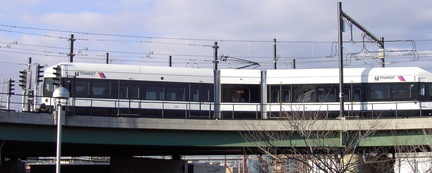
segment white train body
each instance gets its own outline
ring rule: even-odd
[[[140,110],[145,110],[150,109],[155,110],[159,114],[165,110],[194,110],[199,108],[207,111],[211,110],[210,105],[210,101],[213,97],[210,93],[213,81],[213,71],[206,69],[172,68],[143,66],[100,64],[78,63],[61,63],[60,66],[62,70],[62,76],[63,80],[62,85],[70,90],[71,96],[69,103],[73,112],[77,114],[94,115],[141,115]],[[199,98],[191,99],[195,101],[187,101],[184,91],[175,91],[175,89],[185,89],[185,87],[177,87],[177,85],[195,85],[199,87],[207,86],[207,98],[201,97],[205,100],[199,100]],[[48,82],[44,82],[44,92],[42,103],[46,105],[53,105],[53,99],[47,97],[53,90],[53,86]],[[50,79],[55,77],[53,68],[48,68],[45,72],[44,79]],[[147,87],[146,93],[142,93],[141,87]],[[183,92],[183,95],[176,95],[177,92]],[[145,96],[149,99],[141,99],[141,96]],[[166,91],[169,85],[170,90]],[[108,91],[109,94],[103,93]]]
[[[83,63],[61,63],[62,86],[68,88],[71,94],[69,102],[68,114],[104,116],[129,116],[179,118],[216,118],[231,119],[246,118],[251,119],[260,118],[264,119],[289,115],[300,112],[323,116],[323,118],[331,118],[339,116],[340,105],[339,96],[339,69],[318,69],[250,70],[220,69],[215,78],[213,69],[162,67],[155,67],[132,65],[97,64]],[[422,69],[414,67],[405,68],[344,68],[344,107],[346,116],[374,117],[421,116],[429,115],[432,109],[432,79],[432,74]],[[54,87],[52,81],[55,76],[53,66],[45,69],[42,104],[48,107],[53,107],[54,103],[51,97]],[[214,86],[219,88],[220,93],[214,94]],[[220,104],[214,102],[215,97],[219,97]],[[220,111],[220,117],[214,117],[216,111]]]
[[[344,69],[344,109],[347,110],[347,114],[353,116],[398,116],[402,116],[421,115],[424,110],[429,110],[432,108],[430,96],[432,96],[432,86],[426,82],[432,80],[432,74],[422,69],[414,67],[406,68],[348,68]],[[305,86],[304,88],[310,89],[309,98],[300,101],[290,100],[276,101],[276,103],[268,102],[267,111],[274,112],[306,111],[333,112],[335,113],[340,110],[339,93],[339,69],[291,69],[289,70],[267,70],[266,83],[267,86],[282,86],[286,85],[297,86]],[[291,87],[287,93],[294,94],[293,87]],[[396,93],[401,91],[403,95],[396,96]],[[273,96],[270,88],[269,97]],[[379,94],[375,98],[371,97],[375,94]],[[295,97],[288,97],[295,100]],[[367,115],[362,114],[367,113]]]

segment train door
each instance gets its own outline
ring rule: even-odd
[[[135,115],[137,116],[141,114],[140,111],[140,100],[139,95],[140,97],[140,91],[139,84],[138,82],[124,81],[120,81],[119,84],[118,98],[117,103],[118,115],[122,116]]]
[[[432,111],[426,109],[429,108],[432,106],[432,84],[428,83],[426,78],[419,78],[419,89],[418,94],[419,92],[418,98],[419,102],[420,116],[424,115],[428,115],[432,114]]]
[[[364,103],[362,98],[364,98],[362,86],[361,84],[350,84],[344,86],[344,97],[345,107],[349,109],[347,109],[348,116],[361,116],[361,113],[367,110],[367,104]]]
[[[188,97],[189,95],[188,113],[189,117],[196,118],[204,118],[208,119],[211,117],[212,113],[212,107],[211,102],[213,102],[213,90],[212,85],[208,84],[189,84],[189,92]]]

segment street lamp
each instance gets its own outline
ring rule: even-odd
[[[65,88],[60,86],[55,89],[53,93],[53,97],[55,100],[56,104],[57,124],[57,139],[56,158],[56,173],[60,173],[60,169],[61,163],[60,165],[61,159],[61,145],[62,131],[61,116],[63,112],[62,107],[62,103],[66,105],[67,102],[69,98],[69,91]]]

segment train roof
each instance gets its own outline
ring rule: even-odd
[[[261,80],[261,71],[256,69],[221,69],[220,72],[220,78],[221,84],[260,84]]]
[[[130,80],[143,80],[169,82],[214,83],[213,73],[213,69],[205,68],[191,68],[171,67],[153,66],[131,65],[107,64],[83,63],[61,63],[56,65],[61,65],[63,69],[63,76],[80,78]],[[432,81],[432,73],[417,67],[388,67],[384,68],[344,68],[344,83],[358,83],[405,82]],[[320,69],[272,69],[266,70],[266,84],[286,84],[331,83],[339,83],[339,68],[322,68]],[[261,71],[254,69],[220,69],[221,84],[259,84],[261,81]],[[53,77],[53,66],[45,69],[45,77]]]
[[[181,81],[181,82],[204,83],[213,83],[213,72],[211,69],[195,68],[166,67],[156,66],[127,65],[111,64],[80,63],[60,63],[54,66],[60,65],[62,68],[62,76],[66,76],[80,78],[89,78],[126,80],[146,80],[166,82],[176,82]],[[46,69],[45,77],[53,77],[54,70],[53,66]]]
[[[428,81],[432,81],[432,74],[426,70],[416,67],[389,67],[385,68],[344,68],[344,83],[362,83],[366,82],[370,83],[393,82],[409,82]],[[270,84],[296,83],[300,84],[305,83],[339,83],[339,68],[328,68],[326,69],[296,69],[274,70],[267,70],[267,83]]]
[[[53,72],[54,72],[53,67],[59,65],[64,67],[62,76],[73,76],[77,78],[91,78],[89,79],[101,78],[123,80],[142,80],[172,82],[181,82],[204,83],[214,83],[213,73],[213,69],[205,68],[190,68],[172,67],[152,66],[130,65],[108,64],[82,63],[60,63],[51,67],[50,67],[45,70],[45,77],[54,77]],[[220,72],[222,84],[260,84],[260,70],[252,69],[221,69]]]

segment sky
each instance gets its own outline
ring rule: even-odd
[[[51,66],[57,63],[69,61],[70,35],[74,34],[74,62],[106,63],[107,52],[111,64],[134,64],[154,66],[168,66],[168,57],[172,56],[173,66],[193,68],[211,68],[214,54],[213,43],[218,42],[218,56],[221,68],[236,68],[255,63],[260,64],[248,68],[268,69],[273,68],[274,56],[274,39],[276,39],[277,68],[284,69],[293,68],[294,59],[296,68],[338,68],[337,48],[338,32],[337,5],[339,1],[329,0],[310,0],[306,1],[282,0],[97,0],[90,1],[84,0],[68,1],[64,0],[16,0],[2,2],[0,12],[0,79],[11,78],[17,81],[20,70],[27,68],[28,58],[32,57],[32,64]],[[432,1],[426,0],[407,1],[403,0],[374,0],[352,1],[342,1],[342,10],[378,38],[384,37],[385,43],[386,67],[407,66],[420,67],[432,72],[431,60],[432,46],[432,9]],[[344,68],[373,67],[381,67],[381,61],[378,57],[378,47],[367,38],[354,26],[345,23],[344,42]]]

